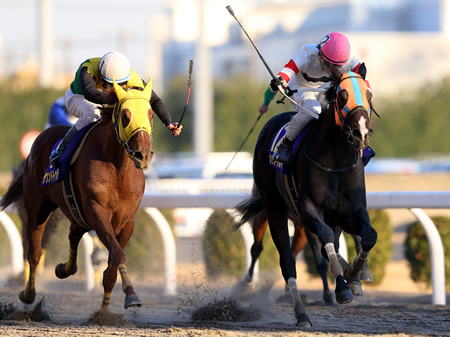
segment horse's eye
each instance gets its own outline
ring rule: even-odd
[[[127,127],[131,121],[131,111],[128,109],[124,109],[122,112],[122,123],[123,127]]]

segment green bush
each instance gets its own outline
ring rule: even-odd
[[[404,245],[406,259],[408,260],[410,268],[410,276],[414,282],[430,287],[431,283],[431,262],[429,245],[426,236],[425,232],[422,226],[419,222],[415,222],[410,224],[407,231],[407,236]],[[441,239],[444,244],[445,270],[445,282],[447,286],[447,289],[450,289],[450,246],[444,243],[450,242],[450,217],[438,216],[431,218],[435,225],[440,235]]]
[[[242,276],[246,273],[245,266],[245,254],[244,243],[241,234],[233,229],[234,222],[225,210],[216,210],[207,221],[205,231],[203,237],[203,250],[205,258],[206,270],[209,277],[216,278],[223,276]],[[259,263],[261,271],[274,269],[278,268],[279,256],[271,237],[269,227],[263,237],[263,251],[260,256]]]
[[[393,229],[389,217],[385,211],[381,210],[369,210],[369,214],[371,221],[372,227],[376,230],[378,235],[376,244],[370,252],[368,260],[368,265],[372,273],[374,281],[373,283],[366,283],[369,285],[376,285],[380,284],[385,274],[385,268],[388,262],[390,261],[392,252],[392,235]],[[314,263],[313,254],[311,249],[308,244],[305,249],[305,261],[307,265],[308,272],[314,276],[320,277],[319,276]],[[354,241],[351,235],[344,233],[348,251],[348,261],[352,261],[356,257],[356,253]]]

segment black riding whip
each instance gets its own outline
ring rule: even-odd
[[[251,43],[270,74],[273,79],[277,80],[276,76],[274,74],[261,54],[255,45],[252,40],[236,17],[233,10],[232,10],[231,6],[225,6],[228,11],[234,18],[248,38]],[[279,92],[293,104],[303,111],[316,119],[319,117],[315,114],[306,109],[301,106],[287,95],[284,88],[280,85],[278,85],[278,88]]]
[[[190,60],[189,63],[189,68],[188,87],[188,91],[186,103],[179,121],[177,125],[177,128],[180,128],[181,124],[182,121],[186,112],[189,101],[191,86],[192,83],[191,78],[193,67],[193,60]]]
[[[260,114],[250,130],[246,137],[241,145],[235,153],[231,160],[225,169],[226,170],[227,170],[231,163],[233,161],[237,154],[241,149],[247,140],[254,129],[257,123],[260,119],[262,115]]]

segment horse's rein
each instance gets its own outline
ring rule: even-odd
[[[358,154],[356,157],[355,163],[349,166],[338,169],[336,169],[328,168],[315,161],[311,158],[309,156],[307,152],[308,152],[309,145],[313,136],[317,131],[320,127],[317,127],[313,129],[311,134],[308,138],[306,143],[304,153],[306,157],[313,165],[322,170],[328,173],[340,173],[348,171],[356,167],[356,166],[358,159]]]

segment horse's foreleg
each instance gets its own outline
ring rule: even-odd
[[[139,308],[142,304],[139,298],[136,293],[135,294],[134,288],[129,278],[126,267],[123,263],[118,266],[119,271],[122,281],[122,290],[126,295],[124,302],[124,308],[126,309],[133,306],[138,306]]]
[[[362,295],[362,288],[360,278],[361,273],[367,266],[367,259],[370,251],[376,243],[377,237],[376,231],[372,228],[367,211],[365,207],[361,207],[349,223],[349,229],[353,230],[360,229],[360,233],[356,233],[361,237],[361,248],[352,263],[345,267],[344,272],[344,277],[350,285],[356,279],[356,283],[353,287],[355,287],[358,295]]]
[[[126,309],[133,306],[141,306],[142,304],[134,289],[127,272],[126,263],[126,257],[124,249],[132,235],[134,227],[134,223],[130,221],[129,223],[123,226],[122,230],[118,236],[114,238],[112,233],[104,232],[96,232],[99,238],[109,251],[110,255],[107,268],[103,274],[103,281],[104,293],[101,308],[103,310],[108,310],[112,291],[117,280],[117,270],[119,270],[122,282],[122,290],[125,294],[124,307]],[[112,240],[107,238],[108,236],[112,236]]]
[[[321,251],[321,245],[316,235],[312,234],[309,230],[305,230],[305,233],[313,253],[316,268],[322,280],[323,286],[323,299],[327,306],[334,306],[333,297],[329,288],[327,277],[328,271],[328,263],[326,259],[322,256]]]
[[[351,302],[353,299],[352,291],[345,281],[343,276],[344,272],[339,261],[338,255],[335,250],[334,244],[330,242],[324,245],[324,247],[327,253],[328,258],[330,262],[330,269],[331,275],[335,278],[336,282],[336,286],[335,290],[336,300],[339,304],[343,304]]]
[[[367,261],[364,265],[363,269],[360,276],[360,280],[366,281],[369,282],[373,282],[373,277],[370,269],[368,266]],[[361,250],[362,249],[361,244],[361,237],[357,235],[352,235],[357,253],[359,253]]]

